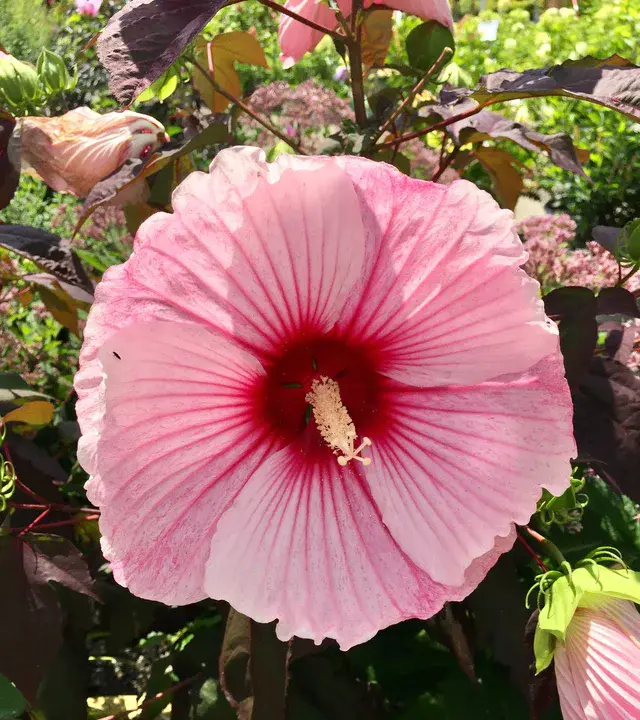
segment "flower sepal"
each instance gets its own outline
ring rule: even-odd
[[[611,569],[598,563],[608,561],[623,562],[615,549],[606,547],[597,549],[581,562],[574,570],[565,561],[561,571],[551,571],[539,576],[533,589],[538,588],[543,604],[540,610],[534,638],[534,652],[536,660],[536,673],[540,673],[552,663],[557,641],[565,642],[567,630],[578,607],[588,607],[598,595],[640,603],[640,573],[634,572],[627,568]]]

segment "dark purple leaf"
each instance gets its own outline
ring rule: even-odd
[[[601,290],[597,298],[597,315],[612,315],[616,314],[625,315],[629,317],[640,317],[640,313],[638,309],[638,305],[632,293],[628,290],[622,287],[614,287]]]
[[[596,298],[591,290],[583,287],[564,287],[553,291],[543,298],[547,315],[554,317],[559,322],[560,345],[563,356],[567,381],[573,390],[577,387],[587,371],[597,342],[598,330],[596,318],[597,310]]]
[[[38,576],[42,582],[55,582],[77,592],[99,601],[98,597],[94,591],[92,578],[82,553],[70,542],[62,537],[36,534],[29,534],[28,541],[35,554]]]
[[[607,250],[613,254],[615,254],[618,239],[622,230],[618,228],[607,226],[595,226],[592,231],[592,235],[594,240]]]
[[[589,101],[617,111],[634,120],[640,120],[640,68],[616,55],[603,60],[588,56],[578,61],[570,61],[548,68],[528,70],[521,72],[505,69],[483,76],[475,89],[457,88],[447,88],[442,91],[440,99],[445,104],[456,103],[462,99],[471,98],[483,107],[508,100],[547,96],[561,96]]]
[[[76,299],[82,302],[92,302],[93,286],[78,258],[71,248],[68,241],[54,234],[28,226],[16,225],[0,225],[0,245],[13,251],[29,259],[52,275],[67,293],[76,295]]]
[[[109,74],[109,87],[114,96],[121,102],[128,105],[143,91],[163,74],[227,0],[131,0],[109,20],[98,41],[98,55]]]
[[[627,367],[610,358],[594,357],[589,368],[574,396],[574,431],[580,457],[591,458],[601,474],[609,479],[625,494],[635,501],[640,503],[640,379]]]
[[[545,135],[534,130],[521,123],[510,120],[499,114],[488,110],[483,110],[468,118],[463,119],[447,127],[447,131],[457,145],[461,145],[493,139],[506,139],[516,143],[525,149],[538,153],[542,151],[547,152],[552,162],[570,172],[580,175],[585,176],[584,172],[572,140],[569,135],[562,133],[551,135]],[[436,109],[433,114],[439,114]]]
[[[220,680],[227,699],[238,714],[239,720],[276,720],[285,717],[287,692],[289,676],[288,668],[290,656],[290,644],[278,640],[275,634],[275,623],[265,624],[258,623],[230,608],[222,650],[220,656]]]
[[[9,156],[9,141],[12,135],[16,123],[15,118],[1,111],[0,112],[0,210],[4,208],[9,204],[15,193],[19,182],[19,172],[13,165]]]
[[[2,591],[0,595],[0,615],[3,619],[0,647],[0,672],[12,681],[30,703],[34,703],[40,683],[55,657],[61,644],[61,613],[55,590],[38,576],[34,552],[28,544],[21,539],[5,536],[0,539],[0,576],[2,580]]]
[[[523,637],[527,619],[527,612],[524,605],[525,588],[520,581],[513,555],[509,553],[502,556],[478,587],[465,602],[472,609],[478,642],[485,646],[489,645],[492,649],[496,659],[510,669],[510,674],[514,683],[526,694],[528,686],[530,658]]]

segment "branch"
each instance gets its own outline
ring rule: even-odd
[[[202,66],[198,61],[194,59],[193,64],[203,75],[207,81],[211,84],[215,91],[222,95],[232,103],[236,105],[270,132],[283,141],[302,156],[307,154],[294,142],[276,128],[268,121],[253,110],[241,100],[235,97],[216,82],[211,75],[209,71]],[[209,43],[208,47],[210,63],[212,62],[211,53],[211,47]]]
[[[192,684],[201,677],[202,673],[198,673],[197,675],[182,681],[174,685],[166,690],[159,693],[144,702],[132,710],[127,710],[103,717],[98,720],[122,720],[134,712],[138,712],[166,696]]]
[[[458,154],[460,150],[460,146],[455,146],[451,152],[443,162],[441,161],[438,168],[436,172],[431,179],[432,182],[437,182],[445,171],[452,163]],[[443,138],[443,143],[442,147],[444,148],[445,144],[445,138]]]
[[[452,54],[451,48],[445,47],[437,59],[424,75],[414,86],[410,91],[408,95],[387,120],[372,139],[374,145],[382,135],[389,130],[396,120],[413,100],[417,94],[421,91],[429,80],[439,69],[441,64],[445,58]]]
[[[275,11],[288,16],[295,20],[312,28],[315,30],[333,37],[342,39],[340,35],[335,31],[318,24],[311,20],[309,20],[281,5],[271,0],[257,0],[263,5]]]
[[[367,122],[364,91],[364,81],[362,69],[361,43],[362,35],[362,23],[358,23],[358,17],[363,5],[363,0],[354,0],[353,5],[351,19],[351,31],[352,37],[343,39],[346,45],[348,53],[350,66],[352,91],[356,121],[360,129],[365,129]]]
[[[447,127],[461,120],[479,113],[483,106],[479,105],[478,106],[466,112],[441,121],[426,128],[412,132],[376,146],[377,149],[396,146],[413,139]]]

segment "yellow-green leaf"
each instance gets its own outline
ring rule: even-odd
[[[236,98],[240,98],[242,91],[240,80],[235,68],[235,62],[269,67],[263,50],[256,38],[248,32],[237,31],[217,35],[209,44],[202,37],[198,37],[195,44],[195,57],[198,64],[209,71],[215,82]],[[193,73],[193,84],[208,107],[214,112],[223,112],[230,103],[228,99],[216,91],[196,66]],[[210,58],[213,65],[211,73]]]
[[[384,65],[389,47],[393,34],[393,10],[373,10],[367,14],[363,24],[362,41],[362,60],[365,67],[379,67]]]
[[[32,425],[46,425],[52,420],[54,409],[53,405],[47,401],[36,400],[16,408],[3,417],[3,423],[16,422]]]

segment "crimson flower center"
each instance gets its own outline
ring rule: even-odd
[[[327,337],[304,338],[286,346],[280,356],[266,368],[266,376],[261,385],[259,394],[265,419],[277,436],[287,443],[311,437],[315,445],[342,455],[339,460],[349,455],[339,442],[332,446],[330,425],[334,425],[343,438],[348,422],[339,407],[333,415],[331,409],[337,395],[354,429],[358,440],[353,436],[356,453],[350,459],[363,459],[357,456],[358,448],[366,437],[373,432],[380,419],[382,391],[382,377],[378,371],[375,355],[371,348],[351,343],[343,339]]]

